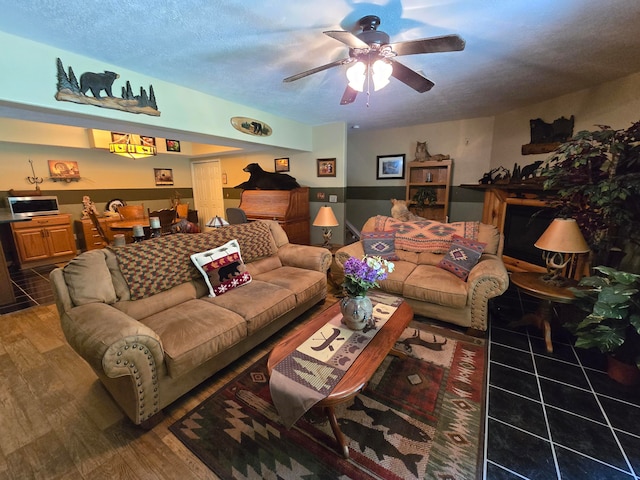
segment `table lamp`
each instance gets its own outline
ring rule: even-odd
[[[329,227],[339,226],[339,224],[337,220],[331,207],[327,206],[322,206],[319,210],[317,215],[313,223],[313,226],[323,227],[323,239],[324,241],[322,246],[325,248],[330,248],[331,246],[330,241],[332,236],[332,232]]]
[[[212,217],[205,225],[208,227],[219,228],[230,224],[225,220],[219,216],[215,215],[217,216]]]
[[[566,286],[567,282],[566,278],[562,276],[562,271],[570,262],[573,263],[576,254],[581,253],[588,253],[590,249],[585,240],[575,219],[567,218],[555,218],[541,236],[533,245],[543,251],[542,256],[545,262],[547,270],[547,274],[542,277],[543,281],[551,285],[561,287]]]

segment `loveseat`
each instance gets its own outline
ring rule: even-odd
[[[84,252],[61,268],[53,270],[50,277],[64,335],[71,346],[89,364],[120,407],[135,424],[154,423],[150,418],[172,402],[263,341],[311,307],[325,299],[327,292],[327,271],[332,260],[331,253],[324,248],[291,244],[281,226],[272,220],[222,227],[206,233],[168,235],[129,245]],[[210,251],[221,252],[231,259],[229,243],[240,248],[233,262],[217,270],[208,269],[214,262],[197,269],[191,259],[192,253],[205,259]],[[210,284],[214,287],[216,296],[210,296]]]
[[[488,300],[505,292],[508,287],[508,275],[502,259],[503,238],[495,226],[474,222],[441,223],[429,220],[403,222],[392,217],[376,216],[368,219],[361,231],[361,240],[341,248],[335,253],[335,263],[338,268],[338,275],[344,275],[344,263],[352,256],[360,258],[365,254],[365,242],[369,248],[367,253],[375,255],[377,251],[391,257],[395,268],[386,280],[379,282],[381,290],[404,298],[416,314],[448,322],[479,331],[486,331],[488,321]],[[467,261],[478,244],[478,262],[473,266]],[[443,262],[448,253],[452,259],[459,259],[469,270],[452,264],[456,261]],[[473,241],[465,243],[464,237]],[[461,248],[455,248],[460,243]]]

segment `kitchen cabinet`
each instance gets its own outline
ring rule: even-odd
[[[31,221],[10,224],[17,253],[17,259],[21,269],[67,261],[76,256],[77,252],[71,221],[71,214],[58,214],[32,217]]]
[[[102,239],[92,221],[88,219],[76,220],[76,232],[80,233],[81,237],[80,245],[84,247],[86,250],[101,249],[108,245]],[[113,242],[113,233],[109,227],[109,224],[121,220],[117,215],[112,217],[98,217],[98,220],[103,230],[111,242]]]

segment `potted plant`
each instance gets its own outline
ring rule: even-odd
[[[594,253],[594,265],[609,265],[618,267],[624,251],[629,251],[640,246],[640,157],[640,122],[636,122],[626,129],[614,130],[608,126],[599,126],[599,130],[578,132],[572,139],[560,145],[542,167],[545,189],[556,190],[557,201],[552,202],[558,209],[560,215],[576,219],[586,239]],[[611,252],[616,252],[617,259],[611,259]]]
[[[576,336],[575,347],[587,349],[595,348],[608,355],[608,375],[623,384],[631,385],[640,382],[640,275],[616,270],[610,267],[598,266],[594,269],[601,274],[582,278],[576,288],[571,288],[576,298],[576,305],[589,314],[585,318],[568,321],[565,325]],[[616,369],[626,367],[628,371],[625,376]]]

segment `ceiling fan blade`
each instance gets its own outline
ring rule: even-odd
[[[357,97],[358,91],[354,89],[347,85],[340,102],[341,105],[345,105],[353,103]]]
[[[323,33],[343,43],[351,48],[364,49],[369,49],[370,47],[368,44],[361,40],[350,32],[346,31],[325,31]]]
[[[399,56],[417,54],[442,52],[457,51],[462,51],[465,47],[465,41],[457,35],[448,35],[444,36],[427,38],[411,41],[392,43],[387,45]]]
[[[393,66],[392,76],[420,93],[430,90],[435,84],[415,71],[396,61],[390,60]]]
[[[351,63],[356,59],[350,57],[342,59],[302,72],[283,79],[283,82],[288,83],[305,77],[328,69],[333,67]]]

